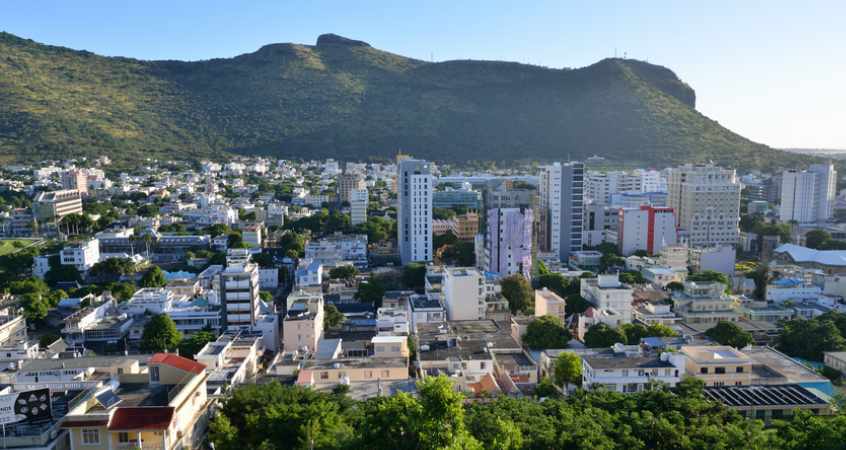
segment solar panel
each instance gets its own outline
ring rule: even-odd
[[[122,400],[110,389],[101,393],[96,396],[96,400],[106,409],[108,409],[117,404]]]

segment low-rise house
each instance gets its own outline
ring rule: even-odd
[[[644,353],[638,346],[625,346],[616,343],[612,348],[582,357],[582,388],[603,387],[611,391],[628,393],[639,392],[650,389],[650,384],[658,382],[671,387],[677,385],[685,371],[685,357],[677,353]]]
[[[562,324],[566,323],[566,300],[561,297],[554,292],[545,287],[545,288],[534,291],[535,300],[534,303],[535,306],[534,311],[536,317],[540,317],[546,315],[550,315],[559,319]]]
[[[617,326],[632,322],[632,311],[633,289],[629,286],[620,282],[617,273],[607,275],[600,275],[595,278],[586,278],[581,280],[580,287],[580,293],[583,298],[594,305],[600,313],[596,316],[600,322],[604,322],[611,326]]]
[[[70,346],[76,345],[88,347],[94,344],[101,345],[112,345],[119,344],[128,334],[133,322],[132,317],[120,311],[114,301],[106,301],[99,305],[82,308],[64,319],[64,327],[61,335]]]
[[[208,397],[217,398],[226,394],[234,387],[255,378],[259,369],[259,361],[264,351],[263,339],[261,333],[251,332],[225,332],[214,341],[206,344],[195,356],[196,361],[206,366],[209,376],[207,383]]]
[[[724,292],[725,286],[718,282],[696,282],[686,281],[684,285],[684,291],[677,291],[672,294],[672,299],[674,306],[674,312],[686,322],[694,324],[715,324],[722,321],[734,322],[740,319],[740,315],[737,309],[738,303]]]
[[[174,354],[158,353],[148,359],[146,373],[118,374],[111,385],[100,390],[90,397],[71,406],[62,423],[62,427],[69,431],[70,448],[110,449],[115,448],[155,448],[162,449],[199,448],[205,435],[209,404],[206,385],[208,377],[205,365]]]

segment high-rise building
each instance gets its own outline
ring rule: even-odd
[[[802,223],[824,222],[831,218],[835,198],[837,173],[832,164],[812,164],[807,171],[788,170],[782,174],[780,220],[784,222],[794,221]]]
[[[687,165],[669,169],[668,185],[669,191],[668,206],[676,212],[677,229],[686,233],[689,245],[695,247],[726,245],[736,245],[739,239],[740,187],[734,169],[725,169],[711,165]]]
[[[580,162],[556,163],[542,168],[539,179],[539,192],[540,193],[538,239],[540,251],[556,253],[560,261],[567,262],[572,252],[580,251],[582,247],[584,175],[584,164]]]
[[[532,264],[532,231],[534,219],[532,209],[514,208],[497,208],[487,210],[487,246],[486,251],[487,271],[506,275],[519,273],[528,278],[531,274]]]
[[[628,208],[619,210],[618,243],[621,254],[628,255],[640,250],[646,251],[649,255],[657,255],[666,245],[673,245],[677,243],[676,223],[673,208],[659,208],[648,206],[642,206],[638,208]]]
[[[72,169],[62,173],[61,180],[63,189],[70,190],[78,190],[83,195],[87,194],[88,190],[88,177],[85,171],[78,169]]]
[[[357,173],[346,172],[338,177],[337,181],[338,201],[341,202],[351,202],[351,198],[353,191],[364,189],[366,189],[366,184],[364,179],[361,174]]]
[[[220,274],[220,291],[224,322],[226,329],[254,329],[260,312],[259,306],[260,296],[259,269],[257,265],[249,261],[249,256],[238,253],[230,255],[227,261],[227,266]]]
[[[350,205],[351,225],[357,225],[367,222],[368,196],[368,190],[366,189],[357,189],[352,191],[350,195]]]
[[[434,183],[431,164],[427,161],[412,159],[402,159],[398,165],[398,198],[399,202],[398,221],[398,243],[402,264],[406,264],[416,261],[430,261],[432,257],[432,198]]]

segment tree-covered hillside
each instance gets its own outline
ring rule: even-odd
[[[668,69],[635,60],[606,59],[585,68],[560,70],[506,62],[478,61],[425,62],[377,50],[366,43],[324,34],[315,45],[273,44],[237,57],[194,62],[148,61],[100,56],[87,52],[45,45],[0,32],[0,153],[5,161],[107,154],[114,158],[131,160],[146,157],[213,157],[228,152],[254,153],[296,158],[317,157],[360,159],[389,157],[400,149],[426,158],[444,161],[581,158],[595,154],[621,160],[658,165],[711,160],[731,166],[768,168],[791,165],[805,158],[758,145],[724,128],[695,110],[695,92]]]

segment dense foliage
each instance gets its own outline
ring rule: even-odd
[[[744,449],[759,450],[840,449],[846,434],[846,416],[819,417],[800,414],[784,421],[776,421],[768,429],[759,421],[745,418],[705,399],[699,383],[692,379],[684,380],[674,391],[658,386],[653,390],[635,394],[578,391],[567,398],[550,398],[542,402],[529,398],[500,397],[489,401],[465,403],[463,395],[454,391],[447,378],[435,377],[419,382],[417,397],[404,393],[361,401],[350,400],[341,390],[332,393],[275,384],[241,386],[225,404],[210,426],[210,439],[218,450],[275,449],[362,449],[383,450],[488,449],[503,450],[536,449],[669,450]]]
[[[192,62],[152,61],[102,57],[88,52],[44,45],[2,32],[0,48],[0,155],[8,159],[41,159],[108,155],[117,160],[138,160],[150,157],[220,157],[225,150],[271,154],[286,157],[391,157],[398,147],[421,157],[438,160],[480,160],[524,158],[553,159],[568,154],[577,159],[595,154],[653,164],[713,161],[739,167],[794,167],[807,161],[807,157],[780,152],[738,136],[695,110],[695,92],[668,69],[636,60],[608,59],[575,71],[495,61],[452,61],[433,63],[407,58],[362,45],[323,40],[318,45],[274,44],[234,58]]]
[[[549,315],[544,315],[531,322],[528,326],[525,334],[522,339],[524,344],[530,348],[535,349],[557,349],[566,348],[571,338],[571,333],[564,325],[559,318]]]

